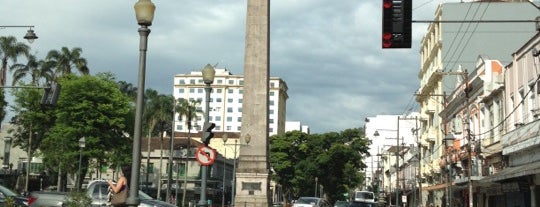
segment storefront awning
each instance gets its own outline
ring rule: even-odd
[[[447,184],[445,183],[441,184],[438,184],[430,186],[424,187],[422,189],[423,191],[427,191],[436,190],[442,189],[447,187]]]
[[[539,174],[540,172],[540,162],[536,162],[534,163],[529,164],[513,167],[508,167],[492,175],[486,177],[479,181],[482,182],[495,182],[518,177],[529,175]]]

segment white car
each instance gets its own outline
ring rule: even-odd
[[[325,200],[317,197],[299,197],[293,205],[293,207],[331,207],[331,206],[328,201]]]

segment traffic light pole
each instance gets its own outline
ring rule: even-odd
[[[202,168],[201,189],[200,195],[200,199],[198,205],[200,207],[206,207],[207,205],[206,193],[207,183],[207,176],[208,166],[203,164]],[[210,84],[206,84],[205,89],[206,100],[205,103],[206,108],[205,115],[205,121],[204,126],[209,126],[210,124],[209,120],[210,100],[211,87]],[[206,133],[206,129],[204,129],[203,135],[203,139],[205,139],[204,134]],[[209,138],[206,140],[204,141],[209,141]],[[209,143],[205,143],[206,145]]]

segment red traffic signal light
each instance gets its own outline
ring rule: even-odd
[[[383,17],[382,22],[382,49],[393,48],[411,48],[412,18],[412,0],[382,0],[382,5],[383,9],[382,13]]]

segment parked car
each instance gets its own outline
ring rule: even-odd
[[[29,207],[40,207],[44,206],[51,207],[62,207],[68,198],[68,193],[64,192],[57,192],[35,191],[30,194],[29,203]],[[109,190],[107,181],[103,180],[95,180],[88,183],[86,193],[91,198],[92,202],[91,206],[94,207],[110,206],[109,197]],[[141,191],[139,191],[139,198],[140,202],[139,207],[175,207],[175,205],[165,202],[154,199],[148,195]]]
[[[294,202],[293,207],[331,207],[330,203],[327,201],[321,198],[315,197],[300,197]]]
[[[107,181],[101,180],[95,180],[88,183],[87,194],[92,200],[92,206],[96,207],[109,205],[109,190]],[[153,198],[145,193],[139,190],[139,197],[140,203],[139,207],[175,207],[175,205],[162,201],[157,200]]]
[[[34,191],[29,194],[28,201],[28,206],[33,207],[39,207],[43,206],[52,207],[62,207],[65,202],[68,194],[67,192],[45,191]]]
[[[378,206],[376,202],[364,201],[359,201],[361,202],[355,201],[351,202],[348,206],[349,207],[376,207]]]
[[[28,199],[19,194],[16,193],[10,189],[2,185],[0,185],[0,206],[6,206],[6,202],[9,198],[13,199],[15,206],[19,207],[20,206],[24,206],[24,207],[28,206]]]
[[[336,201],[334,205],[334,207],[348,207],[349,203],[348,201]]]

